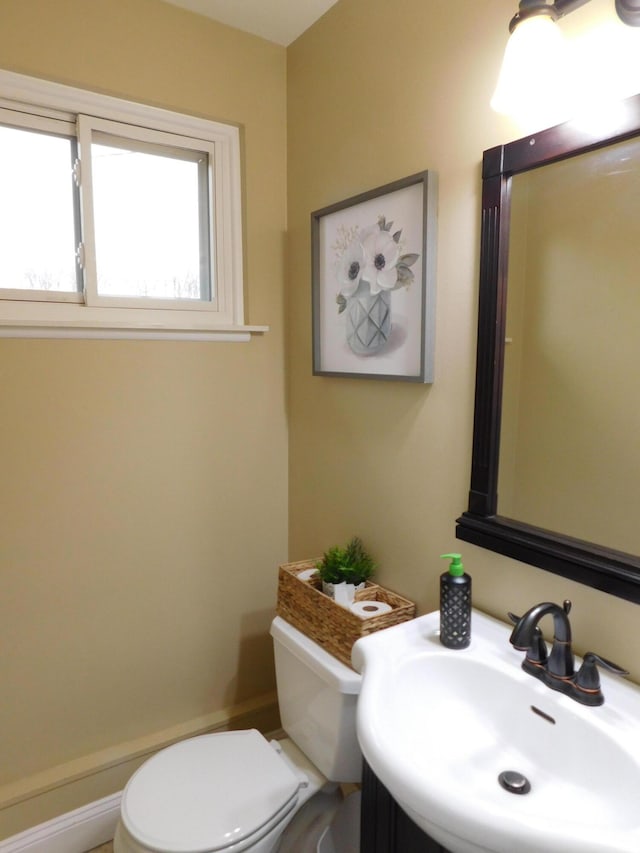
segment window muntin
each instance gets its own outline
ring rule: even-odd
[[[63,297],[78,294],[82,286],[75,259],[78,228],[74,212],[77,207],[71,167],[76,156],[76,139],[49,131],[55,122],[39,122],[40,128],[16,126],[17,122],[23,123],[22,117],[0,109],[0,294],[5,297],[19,297],[22,290],[31,298]]]

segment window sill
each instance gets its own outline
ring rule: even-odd
[[[269,331],[269,326],[236,324],[207,312],[163,310],[102,308],[91,308],[83,305],[56,303],[32,303],[8,300],[0,303],[0,338],[53,339],[98,339],[222,341],[243,342],[249,341],[251,336]]]
[[[60,324],[5,325],[0,322],[0,339],[72,339],[95,340],[168,340],[217,342],[248,342],[252,335],[262,334],[269,331],[269,326],[244,326],[179,329],[157,328],[146,328],[142,326],[110,327],[103,324],[95,327],[79,324],[68,325]]]

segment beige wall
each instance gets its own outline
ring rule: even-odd
[[[479,248],[480,164],[483,149],[521,136],[524,131],[491,112],[489,102],[506,40],[506,26],[516,7],[512,0],[452,4],[443,0],[343,0],[288,49],[289,247],[288,373],[290,406],[290,555],[293,560],[314,555],[357,532],[381,564],[379,581],[416,600],[422,613],[438,607],[438,575],[446,567],[437,555],[460,549],[473,579],[475,605],[503,618],[508,610],[519,612],[539,601],[572,598],[574,634],[578,649],[594,648],[639,673],[636,606],[454,539],[455,519],[467,506],[473,409]],[[440,174],[439,202],[435,383],[431,386],[311,376],[309,212],[358,193],[428,167]],[[612,22],[615,6],[608,0],[597,0],[564,22],[567,35]]]
[[[282,48],[152,0],[2,0],[0,7],[0,67],[241,125],[244,145],[247,321],[271,325],[270,332],[245,344],[165,342],[0,341],[0,483],[0,837],[121,788],[133,766],[129,760],[167,740],[248,713],[250,721],[273,726],[273,670],[268,628],[275,603],[277,565],[287,557],[287,438],[284,389],[283,281],[286,202],[286,51]],[[49,795],[33,798],[35,792],[49,788]]]
[[[5,793],[33,790],[48,779],[79,776],[78,782],[0,813],[0,837],[121,787],[138,754],[158,743],[157,731],[186,735],[201,725],[223,723],[235,709],[253,720],[267,707],[260,697],[273,687],[267,628],[275,597],[275,564],[286,556],[288,499],[291,559],[310,557],[358,532],[381,564],[380,581],[416,600],[422,613],[437,607],[438,554],[458,548],[453,525],[467,500],[474,384],[481,152],[521,133],[488,108],[514,0],[464,1],[453,13],[450,0],[342,0],[287,51],[148,0],[0,0],[0,66],[244,125],[248,320],[272,325],[271,333],[244,345],[0,341],[2,496],[0,631],[2,635],[0,726]],[[312,210],[427,167],[440,173],[435,384],[431,386],[311,377],[309,214]],[[466,544],[461,549],[474,580],[474,603],[491,613],[522,609],[539,600],[573,598],[576,641],[633,668],[638,652],[635,606]],[[288,301],[283,311],[285,155],[288,167]],[[581,19],[611,17],[611,0],[594,0]],[[290,438],[289,495],[284,383],[286,375]],[[86,774],[112,758],[113,770]],[[283,312],[287,329],[286,366],[283,359]]]

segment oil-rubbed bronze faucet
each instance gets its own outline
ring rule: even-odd
[[[571,628],[569,617],[572,602],[565,600],[561,606],[551,602],[544,602],[534,606],[521,617],[508,614],[515,624],[509,641],[515,648],[527,652],[521,667],[528,673],[538,678],[551,688],[558,691],[583,704],[593,706],[600,705],[605,701],[601,690],[597,664],[619,675],[629,675],[626,670],[592,652],[587,652],[577,675],[574,669],[574,658],[571,646]],[[554,636],[551,651],[547,659],[546,648],[538,623],[546,615],[553,616]]]

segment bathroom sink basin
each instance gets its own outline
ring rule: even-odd
[[[588,708],[542,684],[519,668],[524,655],[509,646],[510,626],[473,610],[471,646],[464,650],[448,650],[439,643],[439,612],[433,613],[363,638],[355,644],[351,660],[364,677],[358,704],[358,734],[363,755],[382,783],[414,822],[452,853],[542,853],[638,853],[640,849],[640,688],[602,672],[601,677],[605,705]]]

